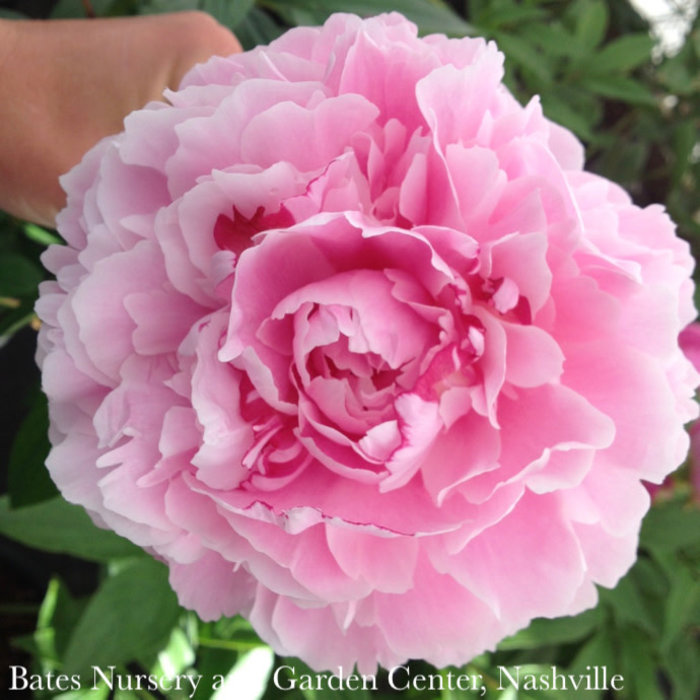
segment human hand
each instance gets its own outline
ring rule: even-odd
[[[104,19],[29,21],[0,21],[0,208],[16,216],[48,226],[54,226],[55,216],[66,202],[57,178],[78,162],[86,151],[104,136],[121,131],[124,117],[152,100],[161,99],[165,87],[176,88],[184,75],[192,66],[213,56],[241,52],[241,46],[232,34],[208,15],[200,12]]]

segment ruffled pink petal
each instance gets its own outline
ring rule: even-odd
[[[170,583],[177,593],[180,604],[198,611],[199,616],[204,620],[215,620],[223,616],[233,616],[237,614],[247,614],[251,607],[255,592],[255,583],[253,578],[245,571],[236,567],[213,552],[210,552],[193,564],[170,564]],[[215,592],[204,582],[216,582]]]
[[[454,424],[451,429],[434,441],[425,457],[424,465],[421,470],[421,475],[426,488],[439,507],[457,487],[479,474],[499,468],[500,440],[499,432],[494,429],[486,419],[474,413],[470,413]]]
[[[560,610],[566,610],[585,575],[585,562],[574,532],[567,527],[556,496],[536,496],[526,493],[509,515],[484,531],[480,536],[471,540],[460,553],[452,558],[448,571],[469,590],[487,604],[494,614],[505,626],[516,629],[533,617],[554,615]],[[517,581],[512,578],[512,571],[518,571]]]

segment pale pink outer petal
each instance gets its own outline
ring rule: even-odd
[[[194,565],[170,564],[170,583],[178,593],[180,603],[189,608],[196,609],[203,620],[215,620],[224,615],[232,616],[236,614],[248,612],[255,594],[255,581],[247,572],[240,569],[236,570],[235,566],[210,550]],[[205,582],[217,580],[217,585],[214,591]]]

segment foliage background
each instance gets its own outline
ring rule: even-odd
[[[46,408],[33,362],[35,321],[32,310],[38,283],[44,275],[37,256],[57,235],[0,213],[0,386],[3,393],[0,444],[0,551],[1,629],[0,668],[3,689],[9,689],[9,665],[28,664],[34,673],[81,673],[93,665],[114,666],[123,674],[152,673],[163,676],[187,672],[204,676],[195,698],[273,698],[283,695],[291,700],[355,697],[397,698],[381,673],[377,692],[279,691],[269,681],[270,669],[285,663],[303,672],[299,661],[275,659],[243,620],[236,618],[206,624],[178,607],[163,567],[115,534],[96,529],[83,512],[59,498],[42,464],[48,448]],[[660,53],[646,21],[624,0],[452,0],[133,0],[20,0],[0,3],[0,17],[76,17],[147,13],[197,8],[207,11],[234,30],[246,48],[270,41],[291,25],[321,23],[332,11],[353,11],[363,16],[397,8],[418,24],[421,33],[442,32],[454,36],[476,34],[495,39],[506,55],[507,83],[522,102],[539,93],[546,114],[574,131],[587,146],[588,167],[624,185],[640,205],[663,202],[697,255],[700,250],[700,138],[700,22],[696,17],[679,51],[671,56]],[[691,472],[700,465],[685,465],[655,496],[654,505],[643,525],[638,563],[613,591],[601,590],[599,606],[577,617],[537,621],[460,671],[483,675],[489,698],[569,698],[576,693],[498,690],[498,666],[547,674],[554,663],[562,673],[585,672],[587,666],[602,666],[625,677],[625,690],[614,697],[644,700],[663,698],[695,700],[700,694],[700,495],[692,486]],[[35,691],[36,698],[88,699],[185,698],[189,693],[92,690],[88,681],[80,692]],[[457,698],[457,693],[448,691],[405,691],[405,697]],[[216,673],[227,678],[225,689],[213,694],[210,681]],[[412,673],[438,673],[422,662],[412,662]],[[613,697],[610,693],[588,691],[586,699]]]

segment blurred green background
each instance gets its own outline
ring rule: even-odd
[[[9,688],[11,663],[29,666],[34,673],[80,673],[94,664],[113,665],[123,674],[152,673],[163,676],[187,672],[204,676],[194,698],[243,699],[285,697],[291,700],[336,698],[465,697],[457,691],[394,691],[380,673],[377,691],[279,690],[269,681],[271,669],[286,663],[304,673],[300,661],[275,659],[241,618],[205,623],[178,607],[163,567],[114,534],[96,529],[83,512],[59,499],[42,463],[48,449],[46,408],[33,359],[36,321],[32,312],[38,283],[45,276],[37,257],[57,234],[0,213],[0,389],[3,393],[0,438],[0,571],[1,609],[0,687]],[[0,3],[1,18],[110,16],[202,8],[233,29],[246,49],[271,40],[292,25],[321,23],[334,10],[369,15],[397,9],[416,22],[422,34],[441,32],[452,36],[477,35],[495,39],[506,56],[507,84],[522,102],[539,93],[546,115],[573,130],[586,146],[588,168],[622,184],[638,204],[663,203],[697,256],[700,246],[700,27],[696,3],[668,0],[664,26],[676,29],[671,40],[626,0],[452,0],[104,0],[18,0]],[[604,698],[696,700],[700,695],[700,495],[692,488],[691,465],[686,464],[654,496],[654,505],[643,526],[638,563],[613,591],[602,590],[598,607],[575,618],[540,620],[501,644],[497,652],[480,656],[460,671],[484,676],[487,698]],[[499,666],[544,673],[554,664],[564,673],[584,672],[587,666],[603,665],[626,679],[621,693],[498,690]],[[167,691],[90,689],[86,682],[82,691],[35,690],[35,698],[185,699],[191,691]],[[422,662],[413,662],[412,673],[438,673]],[[224,689],[212,691],[213,678],[227,679]]]

